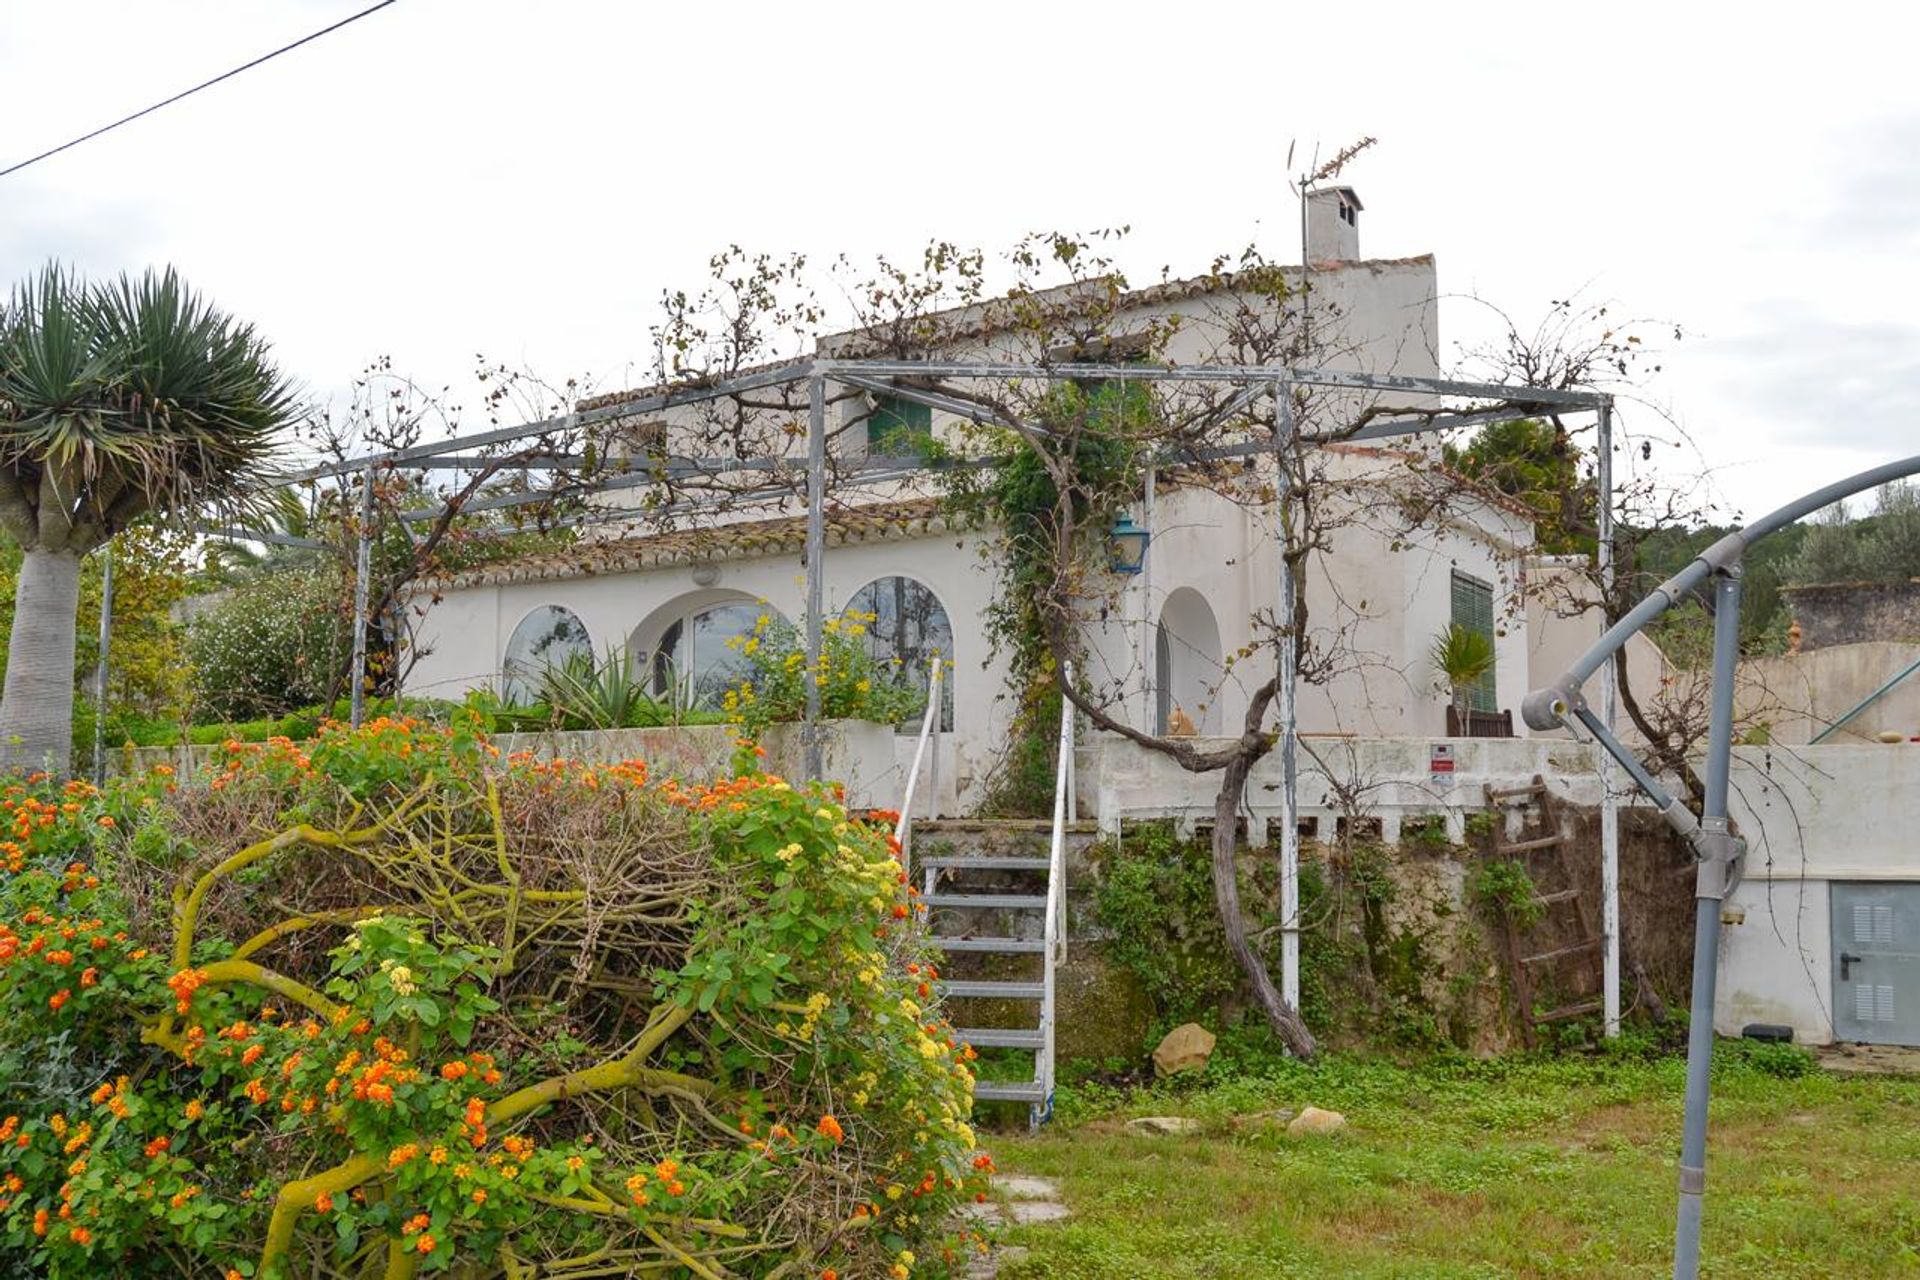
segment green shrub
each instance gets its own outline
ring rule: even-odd
[[[1241,975],[1227,945],[1214,900],[1210,850],[1203,843],[1179,838],[1170,824],[1153,824],[1128,832],[1120,842],[1102,846],[1093,855],[1102,870],[1095,892],[1095,909],[1102,927],[1111,935],[1105,947],[1108,958],[1129,970],[1139,979],[1165,1023],[1199,1020],[1217,1023],[1219,1004],[1239,987]]]
[[[1487,859],[1479,864],[1469,876],[1468,891],[1472,899],[1524,932],[1538,924],[1543,917],[1545,908],[1539,901],[1536,887],[1524,865],[1516,859]]]

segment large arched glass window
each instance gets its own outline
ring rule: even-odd
[[[926,689],[934,661],[953,662],[954,634],[946,611],[931,589],[910,577],[892,576],[875,580],[853,594],[845,612],[865,624],[869,651],[885,676],[901,680],[917,690]],[[953,667],[943,673],[940,730],[951,731],[953,727]],[[900,725],[903,731],[918,731],[921,722]]]
[[[652,693],[657,699],[672,696],[681,706],[710,710],[720,708],[727,690],[737,689],[750,670],[747,658],[728,641],[752,635],[759,617],[772,611],[764,604],[739,602],[719,604],[692,612],[670,623],[661,634],[652,657]]]
[[[535,697],[541,671],[551,666],[558,668],[581,654],[590,659],[593,652],[588,630],[577,615],[563,606],[542,605],[529,612],[514,629],[506,647],[502,668],[501,695],[508,704],[525,704]]]

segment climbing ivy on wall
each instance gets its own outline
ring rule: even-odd
[[[997,590],[984,615],[984,633],[995,651],[1010,655],[1009,692],[1016,700],[1015,728],[981,807],[986,814],[1036,817],[1050,811],[1055,766],[1054,733],[1059,714],[1059,694],[1053,683],[1058,656],[1048,639],[1048,609],[1096,589],[1095,575],[1104,570],[1105,534],[1118,510],[1133,498],[1139,485],[1143,438],[1149,435],[1156,410],[1147,385],[1062,383],[1050,389],[1036,407],[1037,445],[1012,430],[995,429],[987,446],[1004,460],[990,469],[948,471],[946,503],[958,514],[1000,532]],[[1070,478],[1064,491],[1055,476]]]

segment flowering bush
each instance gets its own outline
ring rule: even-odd
[[[236,587],[190,623],[187,650],[195,673],[200,712],[214,718],[234,720],[281,715],[331,695],[334,676],[345,667],[351,636],[337,575],[321,570],[281,573]]]
[[[794,625],[775,613],[760,614],[751,633],[726,642],[745,659],[748,671],[738,687],[725,694],[722,707],[739,721],[750,736],[757,736],[767,724],[803,719],[809,679],[818,688],[822,714],[827,718],[859,719],[894,725],[918,714],[925,706],[925,691],[909,680],[898,662],[879,663],[870,654],[865,637],[875,615],[851,612],[823,621],[821,651],[816,664],[808,665],[804,639]]]
[[[650,779],[642,762],[598,768],[500,756],[474,729],[380,719],[355,732],[332,726],[311,745],[230,743],[204,777],[180,780],[163,770],[105,793],[37,777],[0,798],[0,1272],[44,1275],[407,1276],[454,1267],[462,1277],[620,1270],[671,1276],[949,1276],[962,1260],[950,1213],[991,1167],[970,1131],[971,1053],[939,1014],[913,896],[882,828],[848,814],[833,793],[755,774],[703,788]]]

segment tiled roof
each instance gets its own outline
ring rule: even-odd
[[[421,581],[421,590],[437,592],[483,585],[578,578],[630,572],[714,560],[739,560],[798,553],[805,547],[807,517],[803,514],[622,538],[581,542],[561,551],[541,553]],[[826,519],[826,539],[829,547],[937,536],[961,527],[940,510],[940,499],[929,498],[829,509]]]

